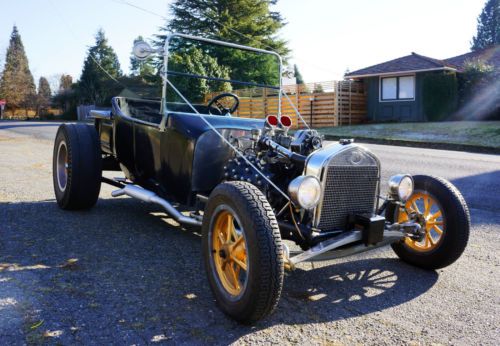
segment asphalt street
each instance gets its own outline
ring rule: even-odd
[[[500,254],[500,156],[453,151],[366,144],[381,159],[383,189],[389,176],[397,173],[428,174],[444,177],[454,183],[463,194],[471,210],[472,228],[469,244],[463,256],[452,266],[436,271],[423,271],[400,262],[389,247],[356,256],[314,265],[306,263],[285,276],[284,290],[277,311],[267,319],[254,326],[242,326],[225,317],[215,305],[202,267],[199,232],[178,227],[156,207],[127,198],[111,199],[111,187],[103,186],[99,201],[93,210],[82,212],[63,212],[54,201],[51,172],[52,146],[58,123],[0,121],[0,344],[52,343],[71,344],[150,344],[166,342],[180,344],[276,343],[295,344],[418,344],[497,345],[500,341]]]

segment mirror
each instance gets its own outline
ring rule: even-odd
[[[134,44],[133,49],[133,53],[136,58],[140,60],[143,60],[150,56],[152,53],[156,52],[147,42],[143,41],[139,41]]]

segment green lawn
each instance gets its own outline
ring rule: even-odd
[[[358,125],[327,128],[319,129],[322,134],[347,138],[399,140],[418,142],[425,142],[440,143],[472,145],[486,147],[500,148],[500,121],[485,121],[481,122],[467,121],[461,121],[459,122],[437,122],[415,123],[397,123],[375,124]]]

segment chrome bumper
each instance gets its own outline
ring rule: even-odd
[[[422,227],[418,224],[409,222],[402,224],[396,223],[385,228],[382,241],[373,245],[367,245],[360,243],[362,240],[362,230],[356,230],[345,232],[337,236],[324,241],[305,251],[297,253],[290,252],[287,248],[285,251],[286,257],[285,261],[289,267],[293,268],[296,264],[307,261],[314,261],[329,260],[347,256],[366,251],[390,244],[401,240],[410,235],[418,233]],[[343,247],[349,244],[353,246]]]

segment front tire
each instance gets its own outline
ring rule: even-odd
[[[468,242],[470,225],[470,218],[468,208],[463,197],[455,186],[445,179],[422,175],[413,176],[414,182],[414,192],[405,205],[406,211],[417,212],[420,216],[425,233],[421,239],[414,239],[406,238],[402,241],[392,245],[393,250],[402,260],[419,267],[427,269],[436,269],[445,267],[453,263],[461,256]],[[408,214],[401,208],[397,216],[398,223],[408,221]]]
[[[95,205],[99,195],[101,185],[102,167],[102,163],[100,147],[98,136],[94,127],[84,124],[64,124],[59,127],[55,140],[53,156],[53,180],[54,190],[57,202],[60,208],[67,210],[71,210],[88,209]]]
[[[242,182],[226,182],[217,186],[211,194],[205,210],[202,228],[204,262],[210,286],[221,309],[232,318],[243,323],[251,323],[263,318],[273,312],[280,298],[283,282],[284,270],[283,251],[279,229],[275,215],[267,200],[260,190],[250,183]]]

